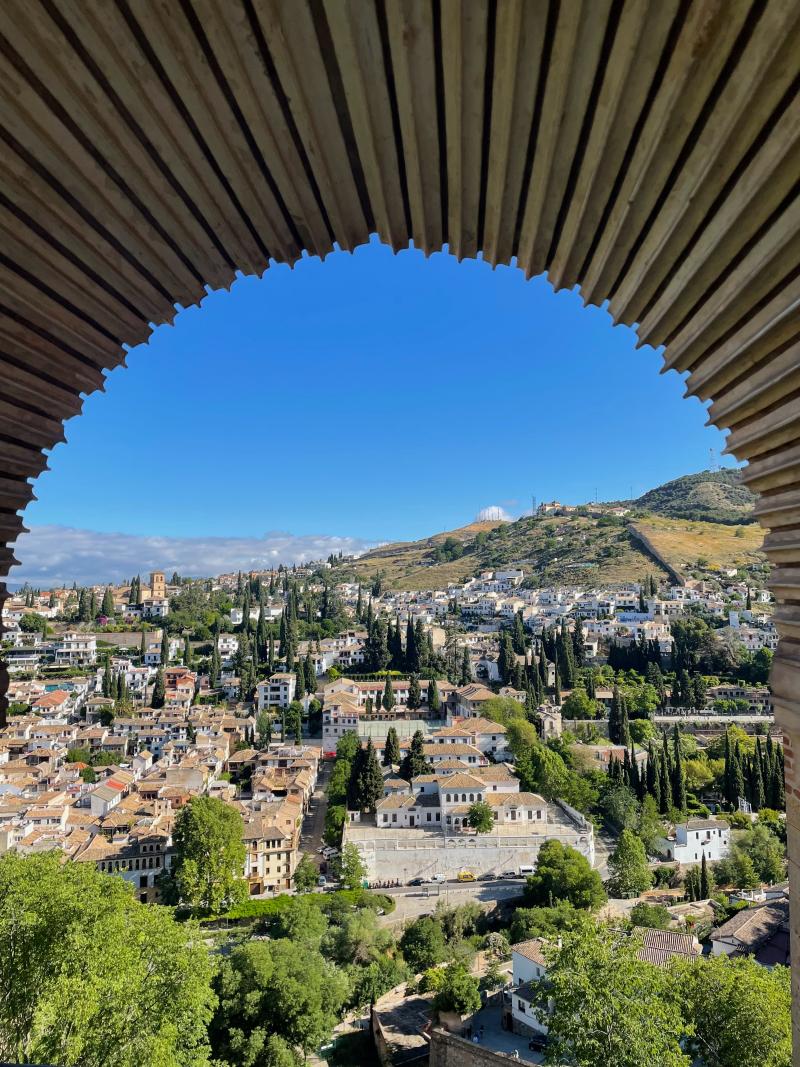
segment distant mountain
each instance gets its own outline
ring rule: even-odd
[[[646,493],[631,503],[632,507],[665,517],[737,525],[755,521],[753,513],[756,497],[742,482],[740,471],[733,469],[726,469],[717,471],[704,471],[675,479]]]
[[[597,514],[593,507],[580,508],[563,515],[524,517],[512,522],[479,522],[418,541],[384,544],[343,567],[350,577],[366,583],[379,575],[387,588],[410,589],[444,588],[485,570],[521,566],[530,580],[539,584],[624,584],[654,574],[674,579],[703,569],[760,566],[764,559],[760,551],[762,532],[753,522],[754,496],[742,485],[737,470],[703,472],[674,480],[624,504],[630,509],[629,515]]]

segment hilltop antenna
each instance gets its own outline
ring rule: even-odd
[[[718,465],[716,461],[714,448],[713,447],[709,449],[710,457],[710,469],[715,472],[718,468]]]
[[[536,513],[536,496],[532,494],[531,498],[532,506],[531,512],[531,516],[534,517]]]

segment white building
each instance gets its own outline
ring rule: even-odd
[[[511,1019],[513,1032],[518,1034],[547,1033],[548,1026],[539,1019],[533,1005],[534,992],[539,983],[546,976],[547,964],[543,954],[543,943],[541,939],[532,939],[512,946],[512,988],[506,996],[511,1002]]]
[[[730,828],[728,823],[719,819],[689,819],[686,823],[677,825],[673,834],[668,838],[659,840],[660,850],[665,854],[667,859],[682,863],[692,864],[701,862],[703,856],[710,862],[727,858],[730,852]]]
[[[70,631],[63,634],[60,641],[55,647],[55,663],[70,666],[96,663],[97,653],[96,638],[94,634],[75,632]]]
[[[279,672],[272,675],[269,680],[260,682],[256,687],[257,697],[257,706],[259,711],[269,708],[287,708],[295,698],[296,678],[295,673],[283,673]]]

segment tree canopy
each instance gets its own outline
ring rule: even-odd
[[[590,910],[603,904],[606,899],[599,873],[591,867],[587,859],[580,852],[554,839],[545,842],[539,850],[534,874],[528,878],[525,892],[526,902],[536,905],[549,905],[556,901],[567,901],[576,907]]]
[[[167,909],[139,903],[123,879],[101,874],[89,863],[61,863],[56,852],[23,857],[10,853],[0,859],[0,983],[0,1058],[13,1062],[48,1063],[79,1067],[138,1067],[145,1063],[168,1067],[196,1067],[209,1063],[206,1027],[212,1013],[211,966],[207,951],[191,925],[177,924]]]
[[[206,796],[194,797],[178,811],[173,832],[173,841],[176,851],[173,869],[174,882],[178,900],[188,905],[194,910],[216,913],[242,899],[246,894],[246,885],[243,879],[246,851],[243,839],[243,819],[236,809],[219,799]]]

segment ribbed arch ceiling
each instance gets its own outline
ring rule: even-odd
[[[800,201],[799,4],[785,0],[101,0],[4,0],[0,15],[0,539],[12,544],[47,450],[63,438],[62,424],[134,345],[212,287],[229,287],[237,272],[262,273],[269,264],[356,247],[375,232],[396,250],[409,246],[518,265],[528,277],[546,271],[555,287],[579,285],[587,303],[609,302],[615,320],[636,325],[641,342],[666,346],[665,366],[688,373],[688,391],[712,401],[711,418],[730,432],[734,454],[751,460],[748,481],[764,494],[758,510],[767,526],[785,634],[800,640],[797,511],[800,405]],[[0,559],[0,575],[13,563],[9,546]]]

